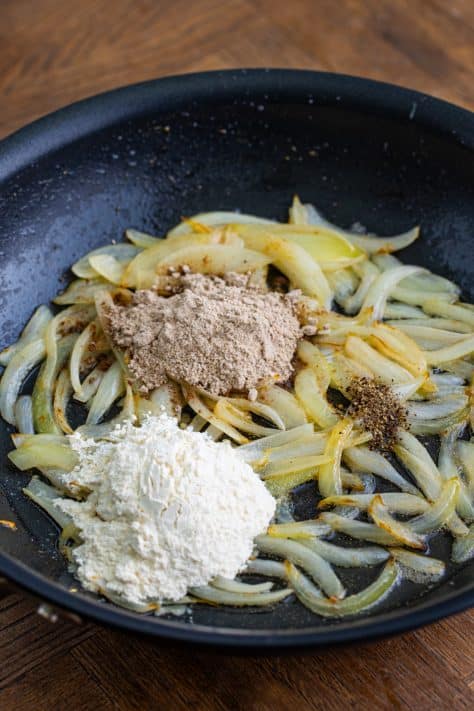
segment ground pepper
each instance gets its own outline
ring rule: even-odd
[[[403,405],[389,385],[368,377],[356,377],[351,382],[347,390],[348,396],[351,402],[347,409],[346,414],[355,419],[361,421],[363,427],[372,434],[372,439],[369,444],[369,448],[384,451],[390,450],[396,441],[399,428],[407,428],[407,412]]]

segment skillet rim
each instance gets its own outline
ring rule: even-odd
[[[156,109],[173,110],[192,100],[226,100],[237,95],[242,97],[265,94],[284,103],[292,98],[301,102],[302,97],[318,95],[318,105],[334,105],[364,110],[420,125],[470,149],[474,150],[474,113],[437,98],[409,89],[390,84],[348,75],[300,70],[258,68],[254,69],[236,69],[170,76],[112,90],[74,103],[45,116],[22,128],[0,142],[0,185],[17,172],[62,146],[123,121],[136,119]],[[424,601],[392,610],[376,617],[356,618],[335,627],[272,631],[210,627],[141,616],[69,591],[0,551],[0,572],[19,586],[63,608],[100,623],[136,633],[169,640],[215,646],[270,650],[311,647],[373,639],[407,631],[474,606],[474,581],[436,601]]]

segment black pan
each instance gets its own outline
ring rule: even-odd
[[[356,221],[381,234],[397,233],[421,221],[424,237],[403,256],[407,261],[422,264],[459,282],[466,298],[474,298],[473,232],[474,222],[474,115],[434,98],[392,86],[345,76],[281,70],[244,70],[167,78],[111,92],[68,107],[19,131],[0,145],[0,250],[1,258],[0,337],[2,346],[14,340],[36,304],[48,301],[66,283],[69,264],[92,247],[119,238],[128,225],[158,234],[178,221],[181,215],[212,209],[237,209],[283,219],[294,192],[321,208],[331,220],[345,227]],[[9,467],[5,456],[11,446],[6,425],[0,425],[0,518],[14,519],[19,530],[0,529],[0,573],[47,600],[96,621],[162,638],[240,647],[275,648],[315,645],[369,638],[404,631],[469,607],[474,601],[474,563],[450,571],[443,582],[434,589],[407,583],[367,617],[344,621],[322,621],[293,600],[268,611],[256,612],[198,606],[190,620],[156,618],[131,614],[90,595],[68,591],[74,582],[56,548],[57,531],[45,514],[24,498],[20,490],[28,478]],[[449,560],[449,542],[440,537],[434,545],[434,552]]]

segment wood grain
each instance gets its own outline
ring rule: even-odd
[[[470,0],[351,0],[235,0],[201,0],[191,3],[186,0],[98,0],[2,0],[0,30],[0,95],[3,99],[0,115],[0,136],[5,135],[34,118],[80,98],[122,85],[167,74],[239,66],[281,66],[309,68],[357,74],[402,84],[434,94],[468,107],[474,107],[474,3]]]
[[[115,87],[167,74],[240,66],[282,66],[318,69],[363,75],[416,88],[474,109],[474,2],[468,0],[261,0],[101,0],[2,0],[0,30],[0,137],[35,118],[78,99]],[[375,643],[291,656],[245,658],[185,649],[164,648],[92,626],[66,622],[50,623],[35,614],[37,603],[21,595],[12,595],[0,604],[0,708],[14,711],[132,709],[303,709],[427,709],[466,709],[474,706],[474,615],[469,612],[401,637]]]

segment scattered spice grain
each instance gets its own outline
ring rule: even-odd
[[[389,385],[367,377],[360,377],[352,379],[347,391],[348,396],[351,402],[346,412],[350,417],[361,421],[362,427],[372,434],[372,439],[369,444],[369,448],[384,451],[390,450],[396,439],[399,428],[407,428],[407,415],[406,410]]]

